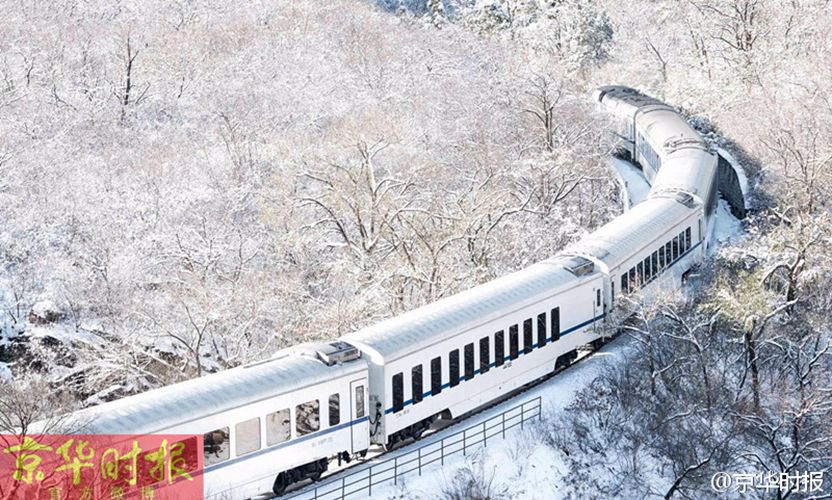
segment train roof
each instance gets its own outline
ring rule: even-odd
[[[713,186],[713,182],[717,174],[717,159],[715,155],[709,152],[693,148],[695,149],[680,149],[663,157],[662,167],[653,180],[649,197],[663,196],[675,192],[686,192],[699,198],[704,203]]]
[[[707,144],[697,132],[675,111],[671,109],[648,109],[638,113],[635,119],[638,126],[644,132],[650,143],[656,147],[659,154],[668,154],[683,149],[697,149],[703,151],[709,150]]]
[[[691,214],[691,208],[696,206],[695,201],[688,197],[680,201],[683,195],[678,198],[674,197],[658,197],[645,200],[600,228],[574,245],[566,249],[564,253],[590,256],[604,262],[611,271],[623,263],[649,245],[663,232],[679,223]],[[662,229],[657,232],[657,227]]]
[[[603,108],[611,114],[620,118],[633,118],[637,113],[641,113],[653,110],[665,110],[672,111],[673,108],[662,102],[652,97],[643,94],[632,88],[621,86],[607,86],[598,88],[593,94],[594,98],[599,104]]]
[[[348,363],[328,365],[326,361],[302,353],[313,353],[319,350],[315,346],[308,344],[277,352],[271,359],[152,390],[76,412],[67,423],[73,432],[82,432],[100,434],[122,434],[159,433],[178,425],[197,419],[318,384],[366,369],[366,363]]]
[[[475,326],[492,320],[511,310],[520,308],[544,294],[550,295],[579,283],[586,277],[597,273],[592,262],[579,257],[555,257],[535,264],[527,268],[426,305],[344,336],[343,340],[376,352],[387,362],[417,351]]]
[[[653,97],[644,94],[637,90],[630,87],[617,85],[599,87],[595,92],[594,96],[597,101],[602,102],[606,100],[616,100],[630,105],[634,107],[639,108],[646,106],[655,105],[669,107],[667,104]]]

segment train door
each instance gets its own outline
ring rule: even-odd
[[[604,312],[606,313],[614,307],[615,301],[615,279],[611,277],[610,282],[610,298],[609,307],[605,304],[604,308]]]
[[[592,307],[593,312],[592,316],[593,320],[592,325],[593,332],[597,332],[598,328],[597,321],[595,321],[599,314],[601,299],[601,290],[598,288],[593,288],[592,302],[593,308]]]
[[[350,382],[350,399],[351,397],[350,412],[351,444],[353,453],[365,450],[369,447],[369,427],[367,415],[367,379],[363,378]]]

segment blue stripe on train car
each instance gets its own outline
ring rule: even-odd
[[[595,318],[585,321],[559,333],[559,337],[561,338],[588,325],[605,318],[605,314],[601,314]],[[402,409],[412,404],[412,399],[404,402]],[[527,352],[518,351],[518,357],[529,354],[534,351]],[[433,395],[432,391],[429,391],[423,394],[423,398],[425,398]],[[385,409],[385,414],[393,413],[393,407]],[[442,384],[442,390],[450,387],[450,383]],[[544,346],[555,345],[558,341],[552,341]],[[504,362],[512,361],[510,356],[506,356]],[[492,368],[496,367],[496,363],[490,363],[488,368]],[[466,380],[464,376],[459,377],[459,382],[462,382]],[[540,345],[536,344],[533,344],[533,349],[538,349]],[[475,375],[480,374],[480,370],[476,369],[474,372]]]
[[[701,239],[693,245],[681,255],[674,260],[659,273],[655,275],[652,279],[645,284],[650,283],[680,261],[689,254],[701,244]],[[560,333],[560,338],[573,332],[605,317],[605,313],[601,315],[572,327]],[[408,406],[412,404],[412,399],[404,402],[401,411]],[[423,399],[433,395],[432,390],[423,394]],[[393,407],[385,409],[385,414],[389,414],[393,413]],[[531,352],[518,351],[518,358]],[[450,387],[450,382],[442,385],[442,391]],[[511,356],[506,356],[503,362],[507,362],[511,360]],[[488,369],[496,367],[496,363],[490,363]],[[462,382],[466,380],[464,376],[460,376],[458,382]],[[532,347],[537,350],[540,347],[536,342]],[[476,369],[474,375],[480,374],[480,370]],[[558,341],[551,341],[551,346]]]

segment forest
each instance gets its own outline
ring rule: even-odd
[[[828,0],[632,0],[303,0],[233,3],[210,0],[0,0],[0,218],[0,432],[35,420],[262,359],[291,344],[336,337],[547,258],[621,213],[621,192],[606,164],[616,146],[588,96],[598,85],[627,84],[679,108],[713,145],[726,149],[740,162],[751,184],[742,236],[718,248],[684,292],[649,304],[634,298],[610,327],[633,340],[629,362],[602,374],[570,407],[568,420],[545,429],[545,444],[565,454],[572,496],[696,498],[708,495],[711,475],[720,470],[829,471],[832,466],[832,317],[832,227],[829,198],[832,181],[832,18]]]

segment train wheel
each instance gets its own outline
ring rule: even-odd
[[[315,471],[310,477],[315,481],[319,481],[323,474],[328,468],[328,459],[322,459],[315,464]]]
[[[287,479],[286,473],[281,472],[276,478],[272,489],[275,495],[282,496],[285,492],[290,483]]]

